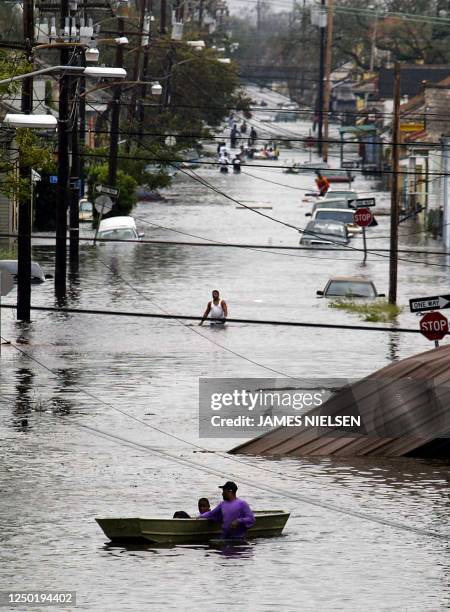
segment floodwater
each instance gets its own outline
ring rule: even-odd
[[[385,460],[273,459],[231,457],[222,454],[238,440],[198,438],[198,377],[235,377],[295,377],[361,377],[397,359],[431,348],[422,336],[395,332],[395,326],[416,328],[419,319],[404,310],[390,332],[337,331],[230,324],[224,331],[166,320],[35,312],[30,326],[16,325],[12,311],[2,311],[2,335],[15,344],[2,347],[0,413],[2,468],[0,472],[1,557],[1,590],[76,590],[77,609],[107,611],[228,609],[233,610],[445,610],[449,606],[448,503],[448,463],[410,459]],[[229,303],[230,316],[360,324],[359,317],[328,308],[326,300],[315,298],[331,274],[365,274],[372,278],[380,292],[387,292],[388,260],[371,254],[365,267],[359,252],[305,251],[264,252],[237,248],[153,245],[82,246],[79,274],[71,277],[67,303],[68,307],[201,315],[215,287]],[[95,516],[171,516],[176,509],[194,513],[198,496],[219,500],[217,485],[228,479],[246,479],[239,492],[255,509],[282,508],[292,512],[283,537],[260,541],[230,552],[199,546],[131,549],[105,546],[106,539],[94,521]],[[148,239],[194,240],[182,233],[225,242],[298,246],[299,233],[251,212],[180,173],[163,202],[140,204],[135,210],[138,226]],[[285,175],[275,168],[245,168],[246,174],[221,176],[213,167],[196,170],[198,175],[238,201],[274,207],[261,211],[302,228],[306,225],[303,191],[313,187],[313,177]],[[447,260],[442,256],[405,256],[399,267],[399,302],[407,307],[407,299],[448,287]],[[435,538],[283,497],[279,490],[443,535]],[[439,243],[423,237],[420,224],[410,221],[402,225],[401,244],[440,249]],[[379,216],[379,227],[368,230],[369,246],[387,247],[388,217]],[[52,281],[33,288],[33,304],[54,305]],[[54,254],[51,244],[34,246],[34,257],[51,273]],[[377,184],[357,176],[356,189],[371,193]],[[302,150],[283,151],[281,159],[308,159]],[[387,194],[379,194],[380,208],[388,202]],[[134,441],[148,448],[129,445],[126,441]],[[15,302],[15,292],[3,301]]]

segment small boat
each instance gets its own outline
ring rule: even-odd
[[[95,519],[105,534],[114,543],[140,543],[174,544],[207,543],[221,538],[221,529],[219,524],[209,520],[193,519],[177,519],[137,518],[99,518]],[[246,539],[258,537],[269,537],[280,536],[290,514],[281,510],[271,510],[267,511],[255,511],[255,524],[247,532]]]

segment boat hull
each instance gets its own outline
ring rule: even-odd
[[[204,543],[220,538],[221,532],[220,525],[209,520],[187,519],[153,519],[134,517],[136,518],[99,518],[95,519],[105,534],[112,542],[125,544],[140,543],[175,544]],[[255,516],[255,525],[246,533],[246,539],[258,537],[272,537],[281,535],[290,514],[282,511],[256,511]]]

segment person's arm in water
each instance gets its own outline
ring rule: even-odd
[[[211,302],[208,302],[206,309],[203,315],[202,319],[199,324],[201,326],[208,316],[210,312],[211,308]]]
[[[228,308],[226,303],[223,299],[221,302],[222,310],[223,308],[224,318],[227,318],[228,314]]]
[[[212,520],[216,522],[221,522],[222,518],[221,503],[220,503],[213,509],[204,513],[197,517],[199,519],[207,519]]]
[[[242,515],[231,523],[231,528],[236,528],[241,525],[242,525],[247,529],[251,528],[255,522],[255,518],[249,506],[245,501],[241,500],[241,505]]]

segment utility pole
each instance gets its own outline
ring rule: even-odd
[[[440,138],[442,149],[442,168],[441,166],[442,174],[441,181],[443,196],[443,220],[442,237],[445,245],[448,250],[450,243],[450,221],[449,198],[448,188],[449,166],[449,137],[444,135]]]
[[[392,167],[393,171],[391,195],[390,234],[390,255],[389,278],[389,304],[396,304],[397,300],[398,249],[399,202],[399,164],[400,142],[400,109],[401,83],[400,64],[396,61],[394,72],[394,116],[392,134]]]
[[[324,89],[324,69],[325,47],[325,27],[319,27],[320,33],[320,42],[319,65],[319,79],[318,102],[318,153],[319,157],[322,156],[323,122]],[[321,0],[321,5],[323,11],[324,9],[326,0]]]
[[[143,128],[145,116],[145,110],[144,103],[146,95],[147,87],[146,82],[148,77],[149,59],[149,55],[151,35],[151,21],[149,27],[150,27],[148,39],[148,43],[144,49],[144,54],[142,70],[142,84],[140,87],[140,101],[138,107],[138,114],[137,112],[139,129],[138,130],[138,142],[140,146],[142,146],[143,136]]]
[[[18,235],[18,277],[17,300],[17,320],[30,321],[31,291],[31,244],[32,222],[32,191],[31,168],[24,166],[21,153],[19,157],[20,177],[29,183],[29,190],[26,195],[19,192]],[[28,62],[32,61],[34,33],[34,0],[23,0],[23,28]],[[21,110],[25,115],[33,112],[33,78],[29,77],[22,82]]]
[[[79,210],[80,188],[81,184],[80,175],[79,137],[78,114],[78,105],[75,98],[77,93],[76,80],[73,81],[72,88],[72,105],[74,109],[71,146],[72,154],[72,160],[70,178],[70,213],[69,217],[70,223],[69,234],[70,238],[69,255],[71,273],[77,273],[79,265]]]
[[[66,279],[67,257],[66,249],[67,227],[67,212],[69,169],[69,94],[70,80],[68,76],[63,74],[60,79],[59,88],[58,146],[58,174],[56,220],[56,241],[55,264],[55,294],[57,298],[64,298],[66,293]],[[69,5],[68,0],[61,0],[61,31],[64,31],[66,19],[69,15]],[[65,67],[69,61],[69,47],[63,46],[60,53],[60,64]]]
[[[140,67],[140,60],[143,47],[142,42],[144,34],[144,27],[146,11],[146,0],[140,0],[139,34],[139,46],[136,50],[135,55],[135,59],[133,71],[133,81],[139,81]],[[134,88],[131,98],[128,114],[129,121],[132,121],[136,111],[136,105],[138,94],[138,88]],[[130,151],[130,142],[128,142],[127,147],[128,151]]]
[[[160,34],[162,35],[166,34],[166,19],[167,21],[166,12],[166,0],[161,0],[160,9]]]
[[[323,103],[324,107],[323,111],[324,113],[324,141],[322,149],[322,157],[324,162],[328,162],[328,146],[329,124],[331,89],[332,52],[333,36],[333,0],[328,0],[327,25],[326,51],[325,58],[325,82]]]
[[[109,171],[108,178],[109,184],[112,188],[116,185],[117,175],[118,151],[120,121],[121,97],[122,85],[116,85],[113,91],[113,95],[111,121],[110,148],[109,157]],[[116,58],[115,67],[123,67],[124,54],[123,45],[118,44],[116,50]],[[118,36],[123,38],[125,27],[124,18],[118,17]]]

